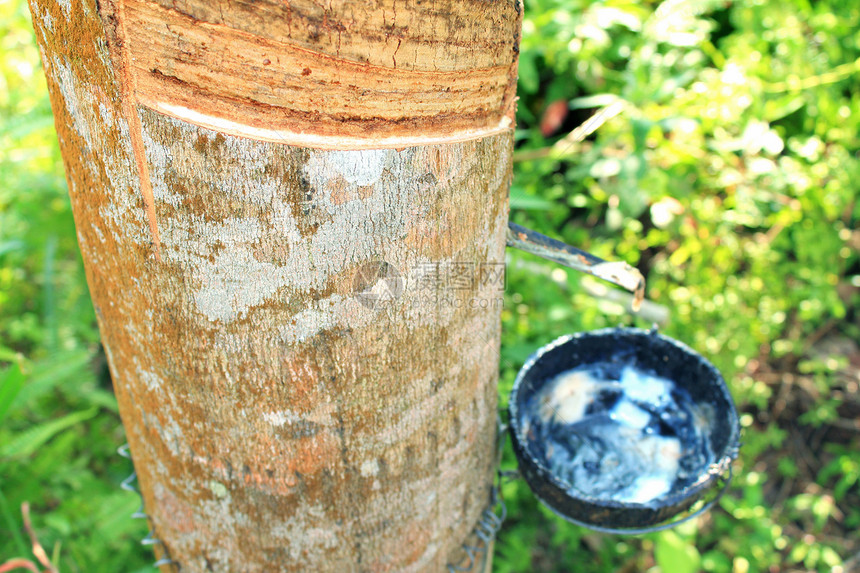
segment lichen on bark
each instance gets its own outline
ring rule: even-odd
[[[496,396],[500,306],[512,140],[510,128],[470,140],[461,129],[448,143],[414,146],[405,135],[400,148],[312,149],[215,130],[150,108],[129,82],[121,35],[122,3],[73,0],[67,5],[30,0],[47,75],[85,267],[141,489],[159,545],[185,571],[441,571],[464,556],[461,548],[488,502],[495,460]],[[414,74],[432,45],[392,23],[414,59],[403,68]],[[496,59],[515,61],[515,40],[498,38]],[[485,5],[475,2],[450,7],[456,17]],[[314,34],[305,35],[289,50],[306,49]],[[458,34],[457,59],[470,53]],[[499,108],[481,117],[502,117],[511,110]],[[312,11],[304,15],[308,29],[316,22]],[[401,25],[406,7],[396,6]]]

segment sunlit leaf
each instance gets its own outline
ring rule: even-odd
[[[56,435],[63,431],[95,416],[98,412],[97,407],[88,410],[70,414],[58,419],[45,422],[16,434],[5,444],[0,445],[0,458],[20,458],[29,456],[36,452],[40,447]]]

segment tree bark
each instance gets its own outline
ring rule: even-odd
[[[521,7],[511,1],[357,2],[153,0],[30,0],[54,110],[82,254],[138,478],[160,553],[175,561],[165,571],[444,571],[448,563],[460,563],[492,484],[495,459],[498,346],[517,55]]]

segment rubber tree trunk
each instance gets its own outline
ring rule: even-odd
[[[30,0],[48,82],[86,271],[143,497],[160,554],[174,560],[164,571],[444,571],[448,563],[461,563],[480,513],[488,504],[495,462],[498,347],[516,72],[521,9],[517,1],[274,0]]]

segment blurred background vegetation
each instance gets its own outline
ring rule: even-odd
[[[598,535],[563,522],[538,505],[522,481],[503,487],[510,514],[496,544],[496,572],[747,572],[860,570],[860,333],[860,229],[860,7],[855,0],[743,0],[735,1],[527,0],[521,56],[515,181],[511,193],[512,220],[609,258],[627,260],[648,276],[648,296],[672,313],[661,330],[702,352],[724,372],[742,415],[743,445],[732,488],[709,514],[674,530],[638,537]],[[48,98],[26,4],[21,0],[0,0],[0,471],[0,560],[32,556],[20,513],[21,502],[31,502],[34,530],[61,572],[151,571],[152,554],[137,542],[147,533],[144,524],[129,518],[138,500],[118,487],[131,468],[115,451],[124,441],[82,268]],[[510,252],[503,324],[500,400],[504,406],[516,371],[533,350],[564,333],[620,324],[647,326],[587,280],[524,254]],[[506,450],[503,466],[513,468],[513,456]]]

